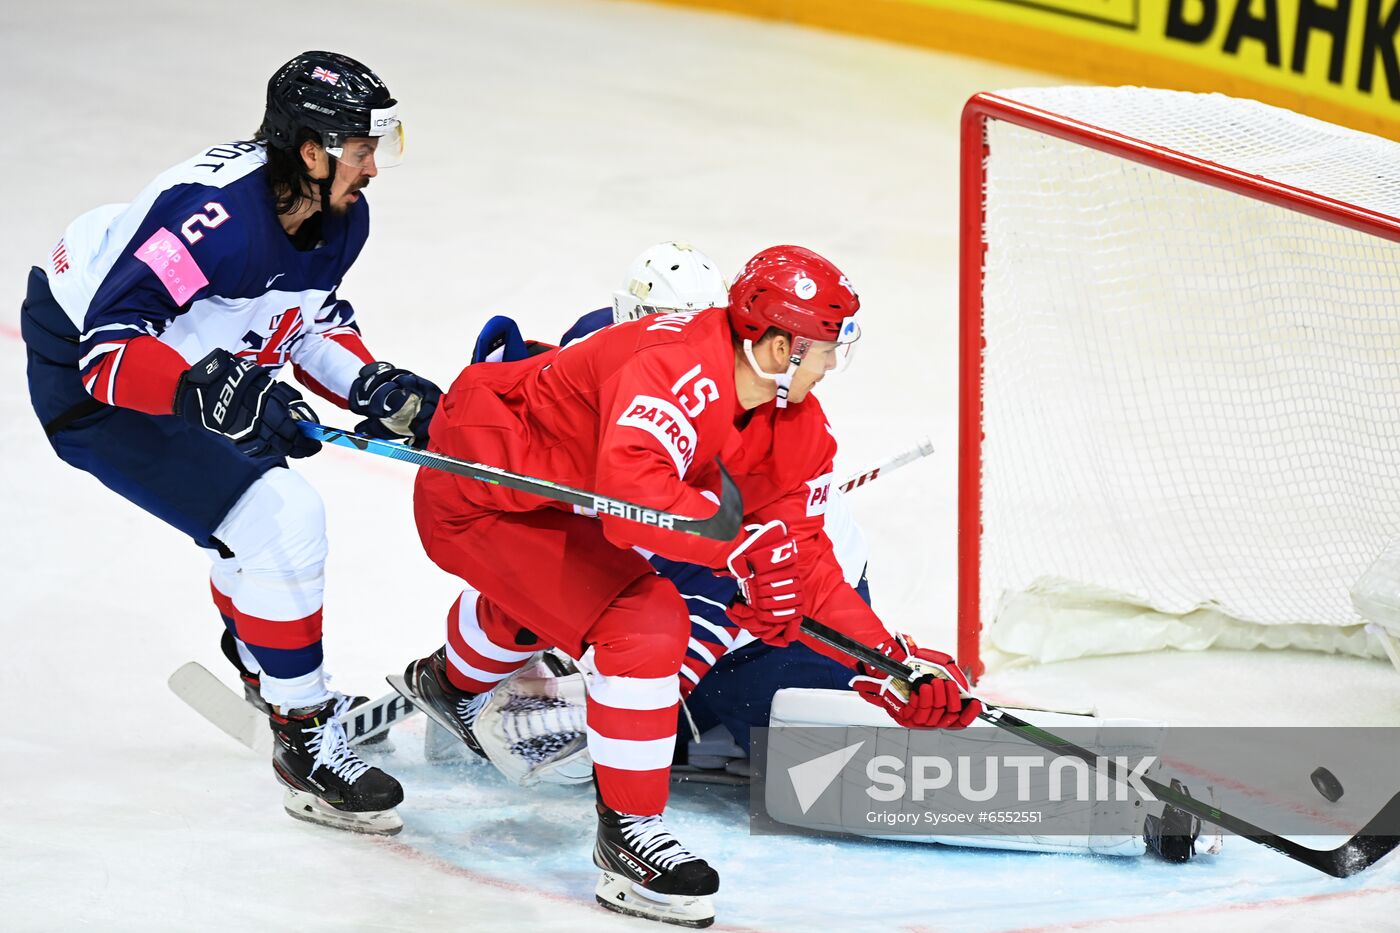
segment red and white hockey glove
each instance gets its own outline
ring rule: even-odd
[[[797,564],[797,544],[781,520],[773,520],[764,525],[749,525],[744,529],[751,533],[728,557],[728,569],[737,581],[747,607],[737,604],[730,610],[735,622],[766,643],[778,646],[788,646],[797,636],[803,617],[802,586]]]
[[[981,702],[960,692],[968,688],[967,677],[950,656],[944,653],[916,646],[908,636],[896,635],[875,647],[878,651],[910,667],[917,675],[913,683],[908,685],[882,672],[868,669],[864,664],[858,666],[859,673],[850,682],[850,686],[867,700],[885,708],[898,724],[907,728],[938,728],[961,729],[974,720],[982,710]]]

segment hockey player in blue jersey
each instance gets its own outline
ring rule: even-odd
[[[268,82],[264,121],[254,139],[211,146],[158,176],[129,204],[102,206],[71,222],[43,267],[32,269],[22,310],[31,402],[57,456],[184,534],[211,556],[211,595],[225,624],[230,657],[267,707],[275,736],[273,768],[286,790],[284,806],[296,818],[362,832],[394,833],[403,825],[394,809],[403,797],[398,781],[355,756],[334,716],[355,700],[327,689],[321,644],[325,519],[320,496],[286,462],[315,454],[321,445],[300,434],[294,421],[316,417],[298,390],[274,377],[288,363],[303,386],[365,418],[358,431],[423,443],[440,391],[431,381],[373,358],[361,339],[354,309],[336,290],[366,241],[370,215],[362,191],[379,171],[400,161],[404,141],[394,99],[374,71],[342,54],[308,51],[282,66]]]

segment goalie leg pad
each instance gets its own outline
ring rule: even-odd
[[[1092,829],[1086,834],[1029,835],[883,834],[877,831],[855,832],[848,821],[836,822],[819,818],[816,809],[805,813],[770,782],[765,801],[769,815],[781,822],[806,828],[879,838],[1004,850],[1136,857],[1145,853],[1141,811],[1130,799],[1078,803],[1045,798],[1026,802],[1050,812],[1069,813],[1082,810]],[[910,753],[906,737],[912,732],[900,731],[881,707],[870,704],[853,692],[788,688],[775,694],[770,727],[884,727],[880,747],[884,753],[907,757]],[[1031,723],[1052,730],[1131,726],[1148,736],[1162,724],[1143,721],[1112,720],[1055,712],[1011,710]],[[1010,740],[992,725],[977,722],[957,733],[918,732],[923,737],[950,736],[950,740],[963,743],[981,740],[1004,747]],[[852,794],[852,811],[868,810],[864,776],[847,788],[845,779],[837,780],[843,794]],[[769,746],[767,772],[773,775],[810,759],[811,754],[788,761]],[[981,808],[951,794],[946,800],[938,793],[929,798],[940,802],[946,812]],[[1135,756],[1149,749],[1133,748]]]
[[[489,760],[511,781],[522,786],[544,783],[571,784],[584,783],[592,779],[592,763],[587,750],[586,696],[583,674],[575,673],[562,677],[552,677],[541,665],[533,665],[512,675],[497,686],[490,699],[478,714],[474,729],[476,736]]]

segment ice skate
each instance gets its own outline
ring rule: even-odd
[[[356,832],[391,835],[401,831],[403,822],[394,809],[404,796],[398,780],[361,760],[350,748],[343,729],[335,717],[342,702],[333,696],[319,706],[288,711],[284,716],[274,711],[269,718],[274,735],[273,767],[279,781],[287,787],[283,808],[296,819]]]
[[[1206,822],[1164,801],[1160,815],[1148,813],[1144,819],[1143,840],[1149,852],[1168,862],[1181,863],[1203,855],[1218,855],[1222,849],[1224,840],[1220,826]],[[1217,805],[1213,786],[1207,786],[1194,794],[1177,779],[1171,779],[1171,788],[1213,807]]]
[[[402,677],[390,676],[386,679],[392,687],[424,711],[432,720],[458,738],[476,754],[484,758],[488,757],[473,732],[475,721],[482,708],[491,699],[492,691],[479,694],[461,690],[450,684],[447,673],[445,646],[425,658],[415,660],[408,665]]]
[[[272,712],[271,707],[261,695],[260,688],[260,674],[249,671],[239,654],[235,638],[226,628],[221,639],[221,649],[226,658],[236,669],[243,687],[245,700],[265,714],[270,716]],[[346,711],[370,702],[367,696],[351,696],[334,691],[330,691],[339,704],[335,715],[343,715]],[[379,744],[388,739],[389,735],[387,731],[361,740],[360,744],[367,745]]]
[[[694,855],[664,826],[661,816],[635,816],[617,813],[599,801],[597,805],[598,828],[593,861],[603,871],[595,889],[595,897],[599,904],[616,912],[694,928],[708,927],[714,922],[715,914],[712,897],[719,887],[719,875],[708,863]]]

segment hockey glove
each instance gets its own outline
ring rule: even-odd
[[[766,643],[784,647],[796,639],[803,617],[802,587],[797,562],[797,544],[782,521],[775,520],[763,525],[749,525],[744,529],[751,534],[728,556],[728,568],[737,581],[746,606],[737,603],[730,611],[735,622]]]
[[[373,362],[362,367],[350,390],[348,404],[351,411],[367,418],[355,427],[357,432],[378,438],[392,440],[409,439],[415,448],[424,448],[428,440],[428,427],[442,393],[435,384],[406,370],[396,368],[386,362]]]
[[[858,673],[850,682],[850,686],[868,701],[884,707],[899,725],[909,728],[939,728],[962,729],[974,720],[982,710],[981,702],[960,692],[968,688],[968,679],[951,657],[945,653],[917,647],[908,636],[896,635],[875,647],[878,651],[912,668],[917,676],[911,685],[862,664],[858,665]]]
[[[173,413],[195,425],[225,436],[245,455],[256,458],[275,456],[297,458],[308,457],[321,449],[321,443],[304,435],[296,425],[296,419],[316,421],[316,415],[294,387],[273,379],[262,366],[248,359],[238,359],[224,349],[215,349],[181,375],[176,391]]]

